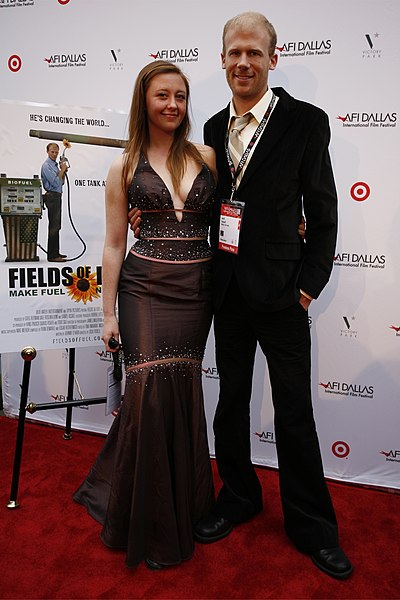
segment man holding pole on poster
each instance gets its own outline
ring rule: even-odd
[[[61,207],[62,189],[66,173],[68,170],[68,161],[62,156],[59,167],[56,162],[59,152],[59,146],[55,143],[49,143],[46,148],[48,157],[43,164],[41,170],[41,176],[42,184],[45,190],[44,199],[44,203],[48,212],[48,227],[47,260],[50,262],[66,262],[66,255],[60,254],[59,234],[61,227]]]

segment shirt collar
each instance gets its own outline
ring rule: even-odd
[[[258,102],[247,112],[250,112],[259,124],[263,118],[266,111],[271,101],[273,92],[271,88],[269,88]],[[238,116],[236,112],[233,104],[233,100],[231,100],[230,105],[230,117],[229,122],[231,122],[232,118]]]

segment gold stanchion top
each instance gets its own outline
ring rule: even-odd
[[[30,361],[34,359],[35,358],[37,353],[35,348],[31,346],[26,346],[28,347],[23,348],[21,352],[21,354],[22,358],[26,361]]]

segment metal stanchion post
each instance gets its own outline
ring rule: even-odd
[[[24,366],[19,413],[16,443],[10,498],[7,507],[11,509],[19,507],[17,496],[21,463],[26,415],[27,412],[33,414],[37,411],[66,408],[67,412],[64,439],[68,440],[72,438],[71,428],[72,418],[72,408],[75,406],[86,406],[106,403],[107,398],[96,398],[73,400],[73,395],[75,379],[75,349],[69,349],[69,372],[67,401],[62,403],[58,402],[39,404],[33,402],[27,403],[30,374],[31,362],[36,356],[36,350],[32,347],[27,347],[22,350],[21,355],[25,362]]]
[[[18,423],[14,461],[10,498],[10,499],[6,507],[11,509],[20,507],[17,498],[18,488],[22,453],[27,402],[30,374],[31,362],[36,356],[36,350],[32,347],[26,347],[22,350],[21,355],[25,362],[24,364],[23,377],[21,392]]]
[[[68,402],[73,401],[74,380],[75,370],[75,348],[69,348],[69,368],[68,385],[67,400]],[[63,437],[66,440],[70,440],[72,437],[72,405],[68,405],[66,411],[66,420],[65,431]]]

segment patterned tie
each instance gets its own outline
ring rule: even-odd
[[[241,137],[241,132],[248,124],[252,117],[252,113],[248,113],[241,117],[234,117],[234,124],[229,136],[229,152],[234,164],[236,169],[239,162],[243,154],[244,150],[243,143]]]

